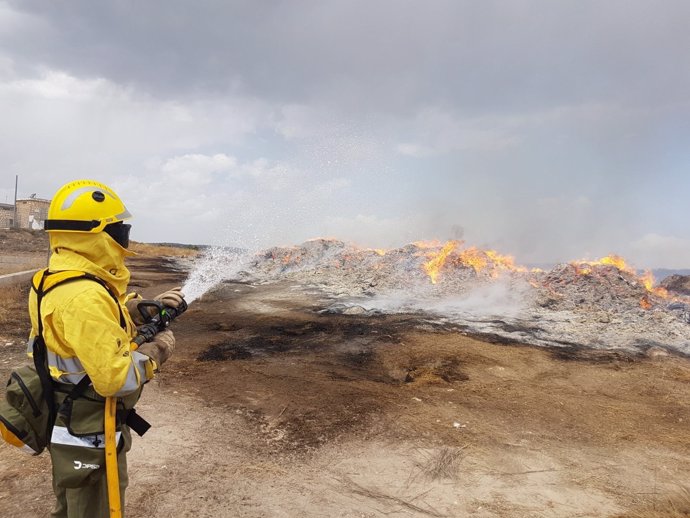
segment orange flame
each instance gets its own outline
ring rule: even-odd
[[[645,271],[643,275],[640,278],[640,282],[644,285],[647,290],[648,291],[652,291],[654,286],[655,280],[653,275],[651,271]]]
[[[516,266],[514,258],[511,256],[502,255],[492,250],[485,251],[485,253],[491,260],[498,269],[503,270],[519,272],[527,272],[527,268],[520,266]]]
[[[643,275],[640,277],[640,281],[645,287],[647,291],[659,297],[664,298],[670,298],[670,295],[666,289],[662,287],[655,287],[655,279],[651,271],[645,271]]]
[[[610,255],[600,259],[600,264],[607,265],[611,265],[622,271],[628,272],[634,274],[635,272],[626,262],[622,257],[615,255]]]
[[[458,256],[458,262],[463,265],[472,267],[478,273],[490,267],[489,275],[494,278],[498,276],[501,271],[524,272],[529,271],[524,267],[515,265],[515,261],[513,257],[500,254],[493,250],[480,250],[475,247],[471,247],[461,252]]]
[[[628,265],[624,258],[616,255],[610,255],[595,261],[579,261],[570,263],[575,267],[578,274],[583,275],[588,275],[592,273],[592,267],[597,266],[607,265],[616,267],[620,271],[625,272],[635,277],[645,288],[648,293],[663,298],[669,298],[670,296],[667,290],[661,287],[654,287],[655,279],[651,271],[645,271],[643,275],[639,276],[634,268]],[[651,303],[646,296],[640,303],[641,307],[647,309],[651,308]]]
[[[428,261],[422,266],[429,276],[432,283],[436,285],[442,267],[450,260],[453,265],[460,267],[472,267],[477,274],[487,269],[489,276],[496,278],[502,271],[527,272],[526,268],[515,265],[514,257],[502,255],[493,250],[481,250],[475,247],[471,247],[451,255],[462,243],[461,241],[449,241],[437,252],[427,253]],[[416,246],[425,247],[435,246],[430,242],[417,242]]]
[[[576,261],[570,263],[577,268],[578,274],[587,275],[591,273],[591,268],[583,268],[582,265],[593,266],[613,266],[620,270],[636,276],[636,271],[626,263],[625,259],[617,255],[612,254],[595,261],[588,261],[584,260]]]
[[[448,241],[437,254],[432,254],[432,258],[422,266],[429,276],[433,284],[436,284],[440,270],[445,263],[448,256],[458,245],[459,241]]]
[[[485,253],[475,247],[471,247],[465,250],[464,250],[458,255],[457,262],[462,265],[471,267],[478,273],[485,269],[488,264],[488,259]]]
[[[671,296],[668,291],[668,290],[662,287],[656,287],[652,289],[652,293],[657,296],[666,299],[671,298]]]

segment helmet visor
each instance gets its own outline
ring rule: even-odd
[[[131,225],[121,222],[117,222],[105,226],[103,231],[111,237],[121,246],[125,249],[129,247],[129,237]]]

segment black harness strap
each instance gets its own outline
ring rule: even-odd
[[[71,414],[73,401],[83,395],[84,391],[88,388],[91,383],[90,377],[88,375],[84,375],[82,379],[79,381],[65,398],[59,408],[57,412],[65,418],[69,418]]]
[[[126,424],[130,428],[136,432],[139,436],[143,436],[152,426],[142,417],[136,412],[135,408],[127,410],[123,409],[117,411],[119,421]]]
[[[38,287],[32,286],[37,296],[38,335],[34,338],[33,347],[33,357],[35,369],[40,379],[44,398],[48,407],[49,417],[47,424],[46,437],[50,438],[57,414],[53,382],[48,370],[47,349],[43,337],[43,326],[41,312],[41,304],[43,297],[43,285],[46,277],[44,272]]]

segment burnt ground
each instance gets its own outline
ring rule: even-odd
[[[139,411],[155,425],[145,438],[137,438],[131,455],[127,516],[135,518],[162,516],[313,516],[507,516],[686,516],[690,452],[690,362],[667,354],[637,357],[612,352],[540,348],[483,342],[454,328],[437,326],[415,315],[374,316],[322,314],[318,298],[288,284],[265,285],[227,284],[193,304],[174,326],[178,344],[176,353],[142,397]],[[33,459],[6,446],[0,446],[0,508],[7,517],[47,516],[50,505],[49,461],[45,455]],[[157,259],[137,258],[133,263],[135,289],[150,295],[182,282],[184,275]],[[21,360],[22,345],[2,329],[0,333],[14,344],[0,348],[2,376]]]

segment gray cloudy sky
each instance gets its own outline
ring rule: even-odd
[[[255,246],[296,243],[312,237],[331,236],[379,247],[400,245],[413,240],[456,238],[515,255],[519,263],[551,262],[620,253],[638,267],[690,267],[690,225],[687,201],[690,194],[690,1],[643,1],[370,1],[70,1],[0,0],[0,202],[12,201],[15,174],[20,174],[20,196],[50,197],[66,181],[89,176],[114,186],[135,216],[133,239]]]

